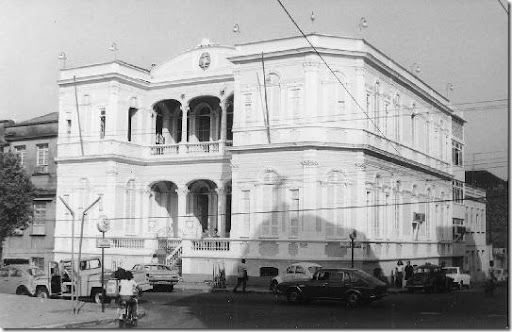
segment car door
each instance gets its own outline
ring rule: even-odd
[[[343,299],[346,291],[350,284],[350,280],[349,276],[346,272],[340,271],[334,271],[336,272],[331,272],[330,277],[328,288],[328,297],[338,299]]]
[[[307,272],[303,266],[297,265],[295,271],[295,275],[294,280],[301,281],[306,281],[311,279],[311,277]]]
[[[0,292],[3,293],[12,293],[12,291],[10,285],[11,279],[9,275],[10,273],[10,268],[6,267],[4,267],[0,269]]]
[[[10,272],[10,281],[11,283],[10,288],[12,291],[12,293],[15,293],[17,288],[20,286],[25,285],[28,281],[28,276],[23,274],[23,272],[18,268],[12,268]]]
[[[329,291],[329,284],[330,278],[332,271],[319,271],[314,278],[304,282],[305,287],[303,289],[305,296],[309,298],[324,298],[328,297]]]

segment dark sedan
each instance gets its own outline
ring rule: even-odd
[[[367,273],[361,270],[353,268],[340,268],[338,269],[321,269],[316,272],[310,280],[305,281],[285,282],[278,284],[277,289],[277,295],[286,296],[288,301],[293,303],[306,302],[312,300],[338,300],[346,302],[353,307],[363,303],[368,303],[374,300],[381,298],[387,294],[387,285],[381,281]]]
[[[446,273],[441,266],[430,264],[427,264],[416,267],[416,268],[412,277],[407,280],[406,287],[410,293],[416,290],[423,290],[428,293],[433,292],[431,293],[442,291],[450,291],[452,286],[453,279],[447,276]]]

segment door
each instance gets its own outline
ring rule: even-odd
[[[12,269],[8,267],[3,267],[5,268],[0,269],[0,292],[4,293],[8,293],[15,294],[16,290],[14,282],[12,277],[11,276],[11,271]]]
[[[197,216],[202,226],[202,231],[209,228],[208,227],[208,219],[209,203],[208,194],[197,194]]]
[[[349,273],[341,271],[333,272],[331,274],[329,285],[329,297],[339,299],[343,299],[347,290],[350,286],[351,282],[350,278]]]
[[[306,297],[311,298],[325,298],[329,297],[329,286],[331,275],[334,272],[328,271],[321,271],[316,274],[314,278],[307,282],[306,283],[307,287],[304,288],[304,292]]]

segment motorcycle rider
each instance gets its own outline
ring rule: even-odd
[[[133,275],[131,271],[125,271],[120,282],[120,291],[119,293],[120,297],[120,301],[121,305],[124,301],[127,305],[131,306],[133,319],[137,319],[138,305],[138,301],[137,296],[140,290],[140,286],[133,280]],[[123,314],[121,311],[120,318],[121,319],[123,318]]]

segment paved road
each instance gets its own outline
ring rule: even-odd
[[[308,329],[319,328],[450,328],[475,329],[508,328],[508,310],[507,289],[503,287],[498,290],[494,297],[484,297],[482,289],[475,289],[437,294],[393,294],[369,306],[351,309],[340,303],[330,302],[315,302],[305,305],[291,305],[269,294],[200,293],[192,291],[165,293],[161,292],[150,292],[145,294],[143,306],[148,314],[139,321],[139,328],[218,328],[223,329],[268,328],[304,328]],[[95,328],[115,328],[114,322]]]

